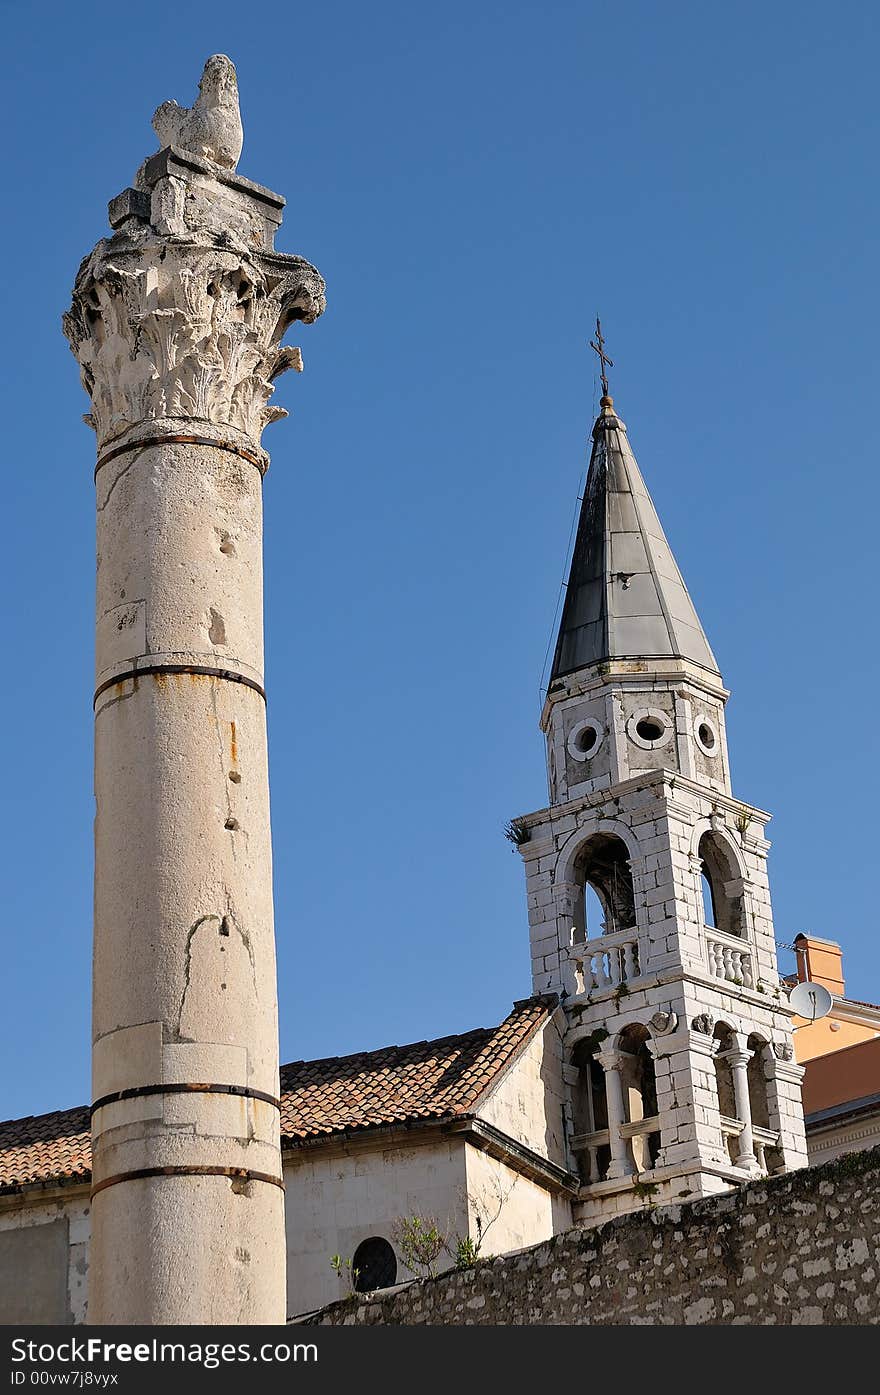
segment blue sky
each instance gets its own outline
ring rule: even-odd
[[[492,1024],[530,990],[523,870],[501,833],[507,818],[545,804],[539,683],[598,391],[587,340],[598,308],[614,360],[613,393],[731,693],[727,720],[736,794],[773,812],[771,870],[778,939],[807,930],[842,941],[850,994],[880,998],[875,932],[878,688],[876,622],[878,215],[876,74],[880,15],[864,3],[644,3],[348,3],[252,9],[229,3],[84,4],[2,5],[7,52],[4,175],[5,592],[5,926],[0,1117],[39,1112],[88,1100],[92,844],[93,438],[79,418],[88,407],[59,324],[79,261],[106,231],[106,206],[155,146],[149,116],[165,97],[190,104],[206,56],[222,50],[237,62],[245,129],[241,172],[288,197],[279,247],[314,260],[329,283],[326,317],[300,334],[306,373],[283,379],[276,397],[293,415],[266,432],[266,626],[282,1059],[337,1054]]]

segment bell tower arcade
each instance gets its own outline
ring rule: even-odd
[[[590,1223],[655,1202],[694,1199],[756,1176],[801,1167],[807,1162],[800,1091],[801,1069],[794,1061],[788,1000],[778,972],[767,872],[766,814],[732,795],[725,728],[727,690],[645,485],[605,380],[549,686],[540,722],[546,739],[549,807],[515,820],[510,828],[525,863],[534,992],[559,992],[567,1020],[570,1149],[583,1183],[575,1217]]]

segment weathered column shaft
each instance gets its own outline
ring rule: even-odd
[[[99,244],[79,273],[66,329],[92,399],[91,421],[97,432],[97,616],[95,730],[96,857],[93,1018],[93,1187],[89,1319],[101,1323],[261,1323],[285,1319],[285,1247],[279,1135],[277,1007],[262,630],[262,427],[281,413],[267,406],[273,376],[298,361],[279,341],[291,320],[312,320],[323,310],[323,282],[307,263],[271,250],[283,200],[231,174],[220,140],[191,152],[169,146],[141,168],[137,185],[110,204],[116,236]],[[212,58],[201,83],[217,72],[237,102],[232,64]]]
[[[625,1121],[625,1110],[620,1068],[622,1063],[620,1053],[611,1049],[597,1053],[596,1059],[603,1066],[611,1159],[607,1174],[608,1179],[620,1178],[631,1175],[635,1169],[631,1157],[628,1141],[621,1136],[621,1127]]]
[[[746,1048],[744,1043],[723,1053],[722,1058],[730,1064],[737,1119],[743,1124],[739,1136],[736,1162],[739,1167],[748,1167],[754,1165],[756,1161],[753,1139],[753,1127],[748,1082],[748,1065],[753,1053]]]

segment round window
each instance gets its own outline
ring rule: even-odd
[[[598,721],[592,718],[587,718],[575,724],[570,733],[567,742],[567,748],[570,755],[574,760],[582,762],[590,759],[597,751],[604,737],[604,730]]]
[[[704,755],[711,757],[717,755],[719,743],[718,733],[713,723],[705,714],[701,714],[694,720],[694,733],[697,745]]]
[[[649,750],[667,744],[672,734],[672,727],[669,717],[661,709],[645,708],[637,711],[631,715],[626,724],[627,733],[634,744]]]
[[[652,717],[645,717],[636,723],[636,730],[638,734],[644,741],[651,742],[659,740],[662,736],[664,732],[664,726],[656,719]]]
[[[357,1292],[368,1292],[392,1286],[397,1280],[397,1258],[391,1245],[385,1238],[376,1236],[365,1239],[357,1248],[352,1259],[352,1270],[354,1287]]]

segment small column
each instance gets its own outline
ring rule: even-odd
[[[568,949],[572,943],[582,943],[586,938],[584,910],[584,888],[573,882],[558,881],[554,885],[553,892],[556,911],[556,920],[560,951],[558,974],[559,983],[566,996],[579,993],[579,985],[574,964],[568,956]]]
[[[745,1041],[741,1034],[735,1034],[737,1046],[719,1055],[730,1064],[737,1118],[743,1125],[739,1138],[739,1149],[736,1161],[736,1166],[752,1169],[757,1166],[757,1159],[754,1151],[751,1108],[749,1096],[747,1067],[753,1053],[746,1048]]]
[[[696,916],[697,922],[702,931],[706,924],[702,893],[703,859],[696,853],[691,853],[687,855],[693,881],[694,897],[696,909]]]
[[[635,1170],[627,1140],[622,1137],[620,1130],[625,1120],[625,1113],[622,1084],[619,1072],[623,1063],[622,1053],[614,1050],[607,1050],[597,1053],[595,1058],[603,1068],[606,1093],[611,1160],[607,1174],[608,1181],[633,1175]]]

